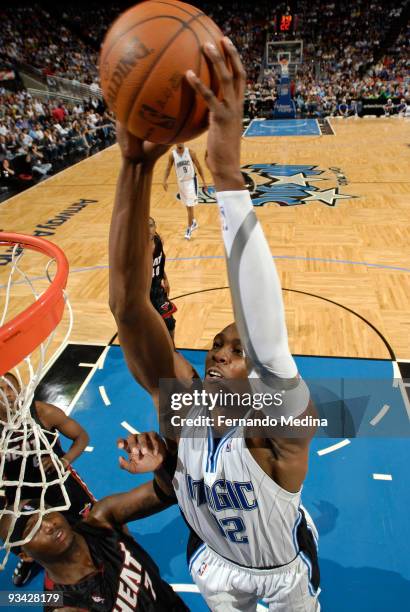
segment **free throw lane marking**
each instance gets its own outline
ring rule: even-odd
[[[102,385],[100,386],[99,387],[99,391],[105,405],[107,406],[111,405],[111,403],[108,397],[104,386]]]
[[[139,434],[140,432],[130,425],[128,422],[124,421],[122,423],[121,421],[121,426],[128,431],[133,434]]]
[[[389,405],[385,404],[370,422],[371,426],[376,426],[387,413],[389,411],[390,407]]]
[[[374,473],[373,475],[373,479],[378,480],[388,481],[392,481],[392,475],[388,474],[378,474]]]
[[[328,454],[336,451],[343,447],[348,445],[350,444],[350,440],[346,439],[340,442],[326,448],[317,451],[317,454],[320,456]]]

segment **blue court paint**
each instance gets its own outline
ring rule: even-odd
[[[243,136],[248,137],[260,137],[283,136],[298,136],[321,135],[320,127],[316,119],[285,119],[283,120],[253,120],[244,133]]]
[[[364,381],[368,394],[363,411],[361,404],[350,404],[349,411],[359,411],[361,424],[368,423],[385,401],[395,405],[380,423],[382,437],[352,439],[349,445],[328,455],[318,456],[317,451],[338,442],[337,438],[317,438],[312,442],[309,472],[303,491],[303,502],[317,524],[320,536],[319,549],[322,578],[321,608],[326,612],[377,612],[388,609],[393,611],[407,609],[410,593],[410,568],[407,549],[410,538],[410,523],[407,519],[407,509],[410,503],[408,468],[410,442],[407,419],[404,406],[400,404],[398,390],[392,387],[393,369],[389,360],[344,359],[313,357],[295,357],[304,378],[317,380],[312,394],[336,395],[339,391],[337,378],[344,377]],[[132,476],[118,468],[117,438],[128,434],[119,423],[126,421],[140,431],[157,428],[157,420],[150,397],[133,380],[126,367],[120,346],[112,346],[109,350],[103,369],[97,371],[75,407],[73,415],[88,431],[93,452],[82,454],[75,466],[97,497],[128,490],[147,480],[148,476]],[[176,507],[154,516],[131,524],[130,529],[137,539],[152,555],[158,564],[165,579],[172,583],[191,584],[185,559],[187,531]],[[205,351],[183,351],[199,372],[203,375]],[[193,612],[202,612],[207,609],[199,594],[182,595]],[[9,589],[12,560],[0,578],[2,590]],[[111,401],[111,406],[105,406],[98,389],[103,384]],[[374,481],[372,473],[392,474],[393,481]],[[392,426],[402,428],[402,438],[387,438]],[[41,588],[40,576],[27,589]]]

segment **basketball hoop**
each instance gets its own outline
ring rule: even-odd
[[[283,76],[287,76],[289,73],[289,58],[287,57],[282,57],[279,59],[279,63],[281,67],[281,75]]]
[[[61,320],[65,304],[64,292],[68,275],[68,262],[65,255],[61,249],[52,243],[40,238],[16,234],[0,233],[0,245],[17,247],[15,261],[20,258],[21,248],[28,248],[43,253],[57,262],[57,271],[54,279],[47,290],[29,307],[6,324],[4,321],[7,310],[4,311],[0,324],[0,376],[9,370],[21,361],[49,336]],[[9,285],[12,281],[12,273],[9,277]]]
[[[71,505],[64,483],[69,474],[53,450],[58,437],[57,433],[44,431],[32,415],[31,408],[35,391],[46,369],[70,335],[73,323],[73,313],[65,292],[68,275],[68,261],[62,250],[52,243],[41,238],[11,233],[0,232],[0,247],[7,247],[7,255],[1,257],[6,267],[5,283],[0,282],[0,299],[4,291],[4,302],[0,314],[0,495],[13,490],[13,501],[0,510],[0,521],[8,515],[11,520],[6,540],[0,547],[6,553],[0,561],[0,569],[4,568],[11,548],[28,542],[40,526],[43,515],[54,511],[68,509]],[[13,530],[20,516],[27,513],[36,515],[37,519],[26,537],[11,542]],[[6,463],[11,456],[22,461],[18,480],[7,479]],[[33,264],[27,257],[28,251],[32,253],[32,260],[36,260],[35,252],[47,258],[43,277],[33,273]],[[20,510],[21,501],[41,491],[37,508]],[[56,342],[55,332],[64,315],[67,306],[67,330],[62,341]],[[51,507],[47,495],[49,487],[55,487],[59,487],[58,506]],[[28,467],[33,460],[38,468],[39,477],[36,482],[30,481]],[[50,457],[53,465],[52,477],[48,477],[42,465],[43,457]],[[50,273],[51,265],[55,262],[57,269],[52,279]],[[53,341],[52,355],[46,363],[47,353]]]

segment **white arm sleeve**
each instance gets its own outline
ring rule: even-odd
[[[226,252],[226,256],[230,286],[234,308],[235,318],[246,353],[256,370],[266,369],[277,377],[290,379],[297,376],[297,368],[289,349],[281,286],[277,270],[264,234],[254,212],[250,196],[248,190],[217,193],[217,199],[222,219],[222,231]]]
[[[304,412],[309,401],[309,392],[303,381],[298,382],[294,380],[298,375],[297,367],[289,349],[281,285],[274,261],[262,229],[256,217],[248,190],[220,192],[216,194],[222,221],[222,233],[225,246],[229,281],[234,309],[235,319],[246,354],[252,363],[253,370],[249,377],[258,377],[270,388],[280,388],[285,379],[293,379],[295,384],[291,384],[286,393],[288,399],[293,406],[287,406],[293,414]]]

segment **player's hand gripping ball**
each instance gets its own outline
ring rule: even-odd
[[[208,127],[208,109],[202,98],[187,83],[185,76],[186,70],[193,70],[203,83],[216,92],[218,88],[218,81],[210,70],[207,59],[202,52],[203,45],[210,41],[222,51],[221,40],[223,35],[217,25],[199,9],[185,3],[174,0],[150,1],[142,2],[125,12],[113,23],[106,36],[101,50],[99,67],[103,94],[108,106],[127,130],[142,140],[165,144],[187,141],[201,134]]]

